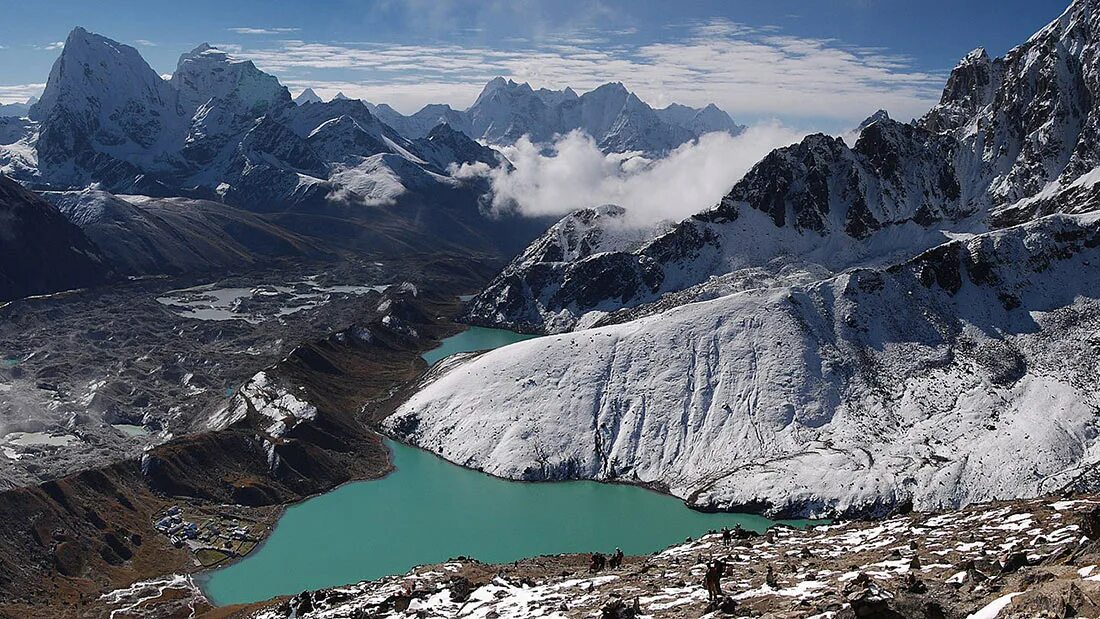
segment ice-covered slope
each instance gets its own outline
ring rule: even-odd
[[[288,105],[292,102],[289,91],[273,76],[261,71],[249,60],[236,59],[223,51],[204,43],[188,53],[182,55],[169,83],[180,92],[180,102],[189,113],[214,97],[231,102],[236,112],[254,118]]]
[[[630,250],[555,262],[518,259],[475,300],[468,315],[476,322],[555,331],[591,323],[602,312],[646,304],[673,292],[683,301],[697,296],[681,292],[708,284],[714,277],[743,280],[736,270],[751,269],[781,283],[775,274],[808,266],[834,271],[911,256],[952,235],[976,233],[1018,223],[1052,212],[1081,212],[1095,208],[1092,172],[1100,162],[1100,109],[1095,102],[1100,98],[1100,1],[1077,0],[1059,18],[1002,58],[991,59],[981,48],[965,57],[952,72],[939,103],[926,116],[911,124],[898,123],[881,111],[865,121],[855,144],[820,134],[808,136],[801,143],[771,152],[737,183],[719,205]],[[603,281],[628,282],[603,292],[585,282],[595,274]],[[772,223],[760,224],[759,213]]]
[[[1023,496],[1055,491],[1094,465],[1100,457],[1096,422],[1100,307],[1100,216],[1053,215],[1024,225],[944,244],[892,268],[856,270],[815,284],[757,289],[686,306],[623,324],[528,340],[441,369],[384,424],[394,435],[464,465],[516,479],[581,478],[630,481],[660,486],[702,508],[762,509],[781,514],[880,514],[903,505],[934,509],[1000,497]]]

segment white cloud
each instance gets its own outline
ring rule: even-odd
[[[563,215],[576,209],[615,203],[626,208],[633,223],[644,225],[663,220],[680,220],[715,205],[752,166],[773,149],[796,142],[804,135],[775,122],[752,126],[738,137],[719,132],[705,135],[696,142],[684,144],[661,160],[650,161],[638,156],[602,153],[591,137],[579,132],[570,133],[551,145],[539,145],[522,138],[515,146],[502,149],[515,166],[511,171],[501,168],[491,169],[484,164],[466,164],[455,173],[461,177],[484,176],[492,182],[492,208],[498,212],[512,211],[532,216]]]
[[[430,102],[444,102],[462,109],[472,103],[480,85],[498,75],[532,83],[534,87],[590,89],[608,81],[623,81],[652,105],[663,106],[674,101],[700,107],[713,101],[737,118],[825,119],[834,126],[855,123],[882,107],[898,118],[918,117],[936,101],[944,76],[915,69],[911,60],[880,49],[846,45],[838,41],[785,35],[772,27],[753,27],[722,20],[684,25],[674,41],[639,44],[631,31],[544,37],[541,44],[523,49],[501,49],[485,46],[435,45],[397,45],[366,43],[324,43],[290,40],[271,47],[244,47],[238,54],[253,59],[264,70],[293,74],[296,83],[327,88],[325,76],[340,75],[331,82],[353,83],[373,101],[389,103],[407,114]],[[386,94],[390,88],[401,96],[400,101]],[[303,79],[306,74],[318,78],[311,82]],[[346,92],[357,88],[338,86]]]
[[[267,35],[284,34],[296,32],[301,28],[290,27],[256,28],[254,27],[235,27],[226,29],[237,34],[260,35]]]
[[[45,87],[45,83],[36,83],[32,84],[0,85],[0,103],[21,103],[26,102],[32,96],[36,97],[40,96]]]
[[[137,45],[148,47],[154,47],[158,45],[154,42],[146,39],[138,39],[134,41]]]
[[[35,49],[42,50],[61,50],[64,46],[64,41],[57,41],[42,45],[36,46],[35,45]]]

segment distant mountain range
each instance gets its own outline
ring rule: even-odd
[[[578,129],[591,136],[605,152],[640,151],[650,155],[659,155],[706,133],[721,131],[736,135],[745,129],[712,104],[700,109],[674,104],[662,109],[653,109],[619,83],[608,83],[579,96],[569,87],[563,90],[533,89],[528,83],[518,83],[498,77],[489,82],[471,107],[464,111],[455,110],[446,105],[430,105],[410,116],[403,115],[387,105],[371,105],[372,112],[407,137],[419,137],[440,123],[446,123],[474,138],[498,145],[512,144],[524,135],[536,142],[544,142]]]
[[[134,48],[76,27],[68,36],[39,100],[5,107],[0,119],[0,173],[33,189],[58,193],[52,199],[104,246],[123,271],[175,270],[215,265],[234,251],[203,260],[173,243],[182,253],[157,256],[134,238],[169,239],[171,230],[186,237],[210,224],[169,217],[149,218],[156,202],[113,198],[112,194],[182,200],[203,215],[231,219],[286,240],[290,249],[316,245],[305,238],[319,239],[333,247],[396,251],[422,247],[509,258],[549,223],[520,217],[486,217],[480,204],[488,186],[484,180],[453,178],[452,166],[479,161],[493,167],[512,165],[487,144],[507,144],[526,134],[539,141],[573,130],[587,131],[607,150],[663,152],[712,129],[736,133],[742,129],[713,105],[698,111],[679,105],[655,111],[619,84],[609,84],[578,97],[571,89],[547,91],[501,79],[492,80],[470,110],[458,111],[436,104],[407,117],[388,107],[337,96],[327,103],[307,89],[295,101],[276,77],[205,43],[184,54],[168,80],[154,71]],[[266,222],[248,222],[248,213],[226,214],[225,207],[265,214]],[[136,234],[123,242],[105,232]],[[222,239],[221,249],[233,248],[232,239]]]
[[[506,145],[526,135],[539,142],[577,129],[588,133],[607,151],[659,154],[710,131],[739,132],[743,129],[713,105],[699,110],[677,105],[655,111],[619,83],[605,85],[579,96],[570,88],[561,91],[539,90],[501,78],[490,81],[475,103],[465,112],[434,104],[408,117],[386,106],[338,97],[325,103],[310,89],[294,100],[274,76],[205,43],[182,56],[169,80],[156,73],[133,48],[77,27],[69,35],[40,99],[26,109],[26,119],[6,118],[0,131],[0,172],[36,186],[71,189],[95,183],[110,191],[164,196],[189,195],[256,209],[321,201],[338,196],[345,201],[392,202],[405,190],[403,175],[377,156],[396,155],[427,173],[446,177],[448,166],[474,160],[501,161],[471,139]],[[442,151],[423,141],[442,123],[455,130],[448,140],[465,140]]]

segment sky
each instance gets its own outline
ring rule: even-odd
[[[447,103],[461,110],[471,104],[487,80],[500,75],[540,87],[588,90],[608,81],[620,81],[656,108],[675,102],[698,106],[714,102],[742,123],[778,122],[803,129],[841,131],[883,107],[901,121],[920,115],[937,100],[946,76],[959,58],[978,45],[999,56],[1059,15],[1068,0],[678,0],[320,0],[304,1],[210,0],[172,1],[0,0],[0,102],[12,102],[40,92],[68,31],[77,25],[136,47],[158,73],[170,75],[180,54],[206,41],[245,59],[278,76],[295,94],[309,85],[325,98],[340,92],[411,113],[428,103]]]

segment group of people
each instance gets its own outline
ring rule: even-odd
[[[706,571],[704,577],[704,586],[711,601],[718,600],[723,597],[721,581],[726,569],[726,563],[720,558],[714,558],[706,564]],[[620,548],[616,548],[613,554],[607,556],[598,552],[591,554],[589,572],[594,574],[602,571],[606,568],[616,569],[622,566],[624,555]],[[749,535],[742,528],[740,524],[736,524],[732,530],[727,527],[721,528],[721,539],[724,546],[729,546],[735,539],[741,539]],[[772,566],[768,564],[765,579],[767,585],[774,588],[778,586]]]
[[[736,523],[734,529],[732,530],[727,527],[723,527],[721,531],[721,538],[724,545],[729,546],[732,542],[732,538],[742,539],[747,535],[739,523]]]
[[[601,571],[606,567],[613,569],[621,567],[624,558],[624,554],[620,548],[616,548],[612,555],[606,556],[598,552],[591,555],[590,565],[589,569],[590,573],[597,573]]]

